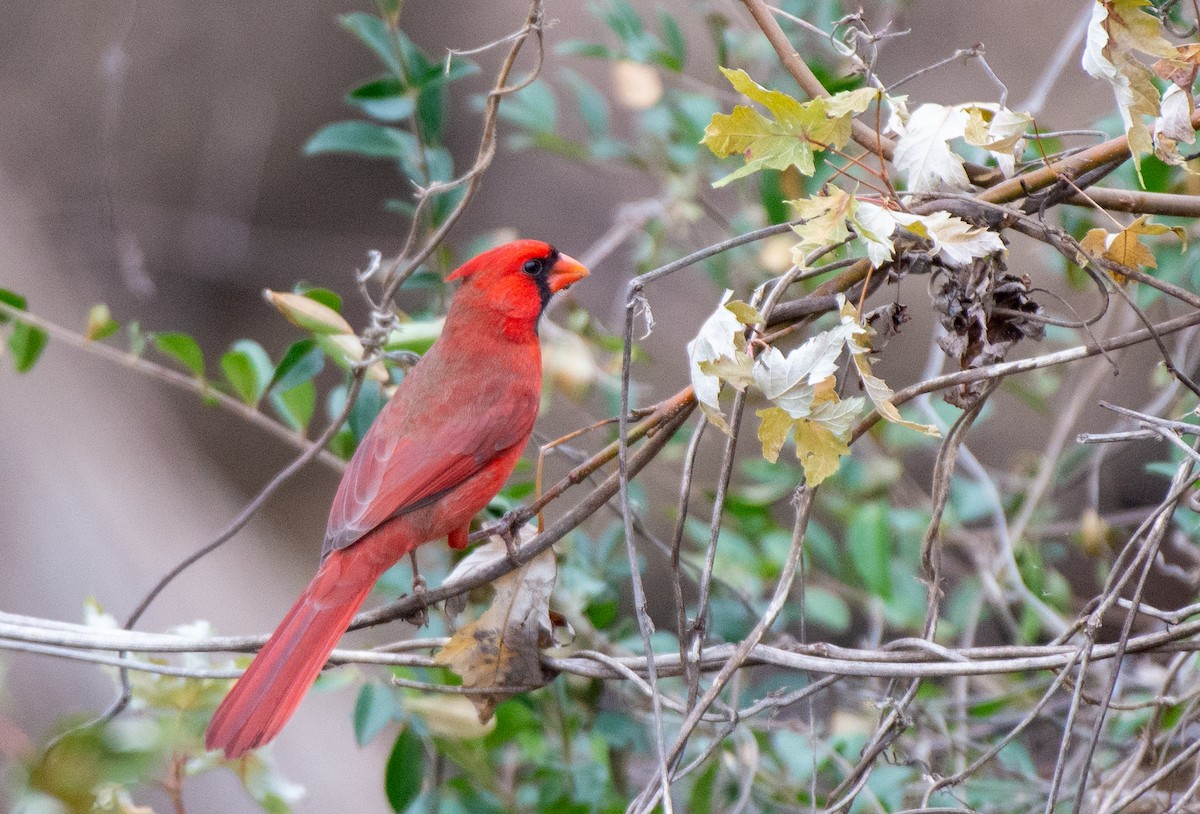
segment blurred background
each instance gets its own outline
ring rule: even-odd
[[[343,0],[299,4],[120,0],[99,4],[6,2],[0,51],[0,286],[26,295],[32,312],[80,331],[92,303],[107,302],[118,321],[193,334],[212,359],[238,337],[255,336],[274,356],[298,336],[262,302],[261,288],[289,289],[299,279],[340,291],[356,327],[365,313],[350,276],[372,248],[393,253],[402,244],[405,222],[382,202],[409,192],[389,162],[301,154],[307,138],[329,122],[354,116],[341,96],[378,68],[372,55],[336,24],[336,15],[372,7]],[[53,340],[33,374],[20,376],[0,365],[0,610],[78,622],[87,596],[121,618],[169,567],[214,535],[294,453],[290,448],[182,392]],[[203,617],[225,634],[269,631],[312,573],[337,473],[316,464],[281,490],[234,541],[174,582],[140,625],[154,631]],[[885,44],[879,70],[889,82],[983,40],[991,66],[1008,85],[1010,106],[1019,109],[1090,2],[917,0],[898,4],[866,3],[871,19],[913,34]],[[610,228],[620,205],[660,194],[661,180],[638,173],[503,149],[474,203],[449,240],[458,247],[493,229],[544,239],[583,257]],[[379,778],[387,743],[356,749],[347,714],[354,690],[312,694],[274,749],[287,774],[309,789],[296,811],[387,811]],[[66,661],[3,653],[0,752],[11,757],[23,736],[38,741],[64,713],[96,713],[113,697],[112,680],[98,669]],[[686,382],[683,345],[720,293],[706,278],[691,275],[649,292],[660,328],[645,344],[655,365],[642,370],[644,404]],[[528,8],[516,0],[447,3],[407,0],[401,26],[429,54],[477,47],[517,30]],[[602,42],[612,34],[581,3],[549,1],[545,79],[554,86],[567,66],[611,93],[608,64],[555,53],[555,43],[578,38]],[[1071,67],[1046,95],[1041,117],[1050,128],[1085,127],[1112,108],[1110,90]],[[703,14],[717,10],[734,26],[749,25],[738,2],[636,2],[639,9],[671,8],[688,36],[690,81],[719,85]],[[475,55],[482,69],[452,93],[448,142],[461,167],[473,156],[480,128],[476,96],[491,85],[503,48]],[[573,296],[602,322],[618,326],[622,285],[634,272],[630,241],[608,254]],[[998,91],[977,66],[960,62],[913,80],[907,92],[927,101],[992,100]],[[208,774],[187,789],[197,812],[251,809],[234,777]],[[916,323],[888,354],[888,381],[908,381],[924,366],[929,327]],[[675,242],[698,247],[726,234],[712,221],[678,225]],[[1017,257],[1009,265],[1036,274],[1040,257]],[[616,105],[614,126],[626,126],[632,113]],[[1020,455],[1024,444],[1009,437],[1003,455]],[[572,405],[562,426],[579,426]]]

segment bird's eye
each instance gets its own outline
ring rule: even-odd
[[[540,261],[531,259],[526,261],[523,265],[522,268],[524,272],[531,275],[535,275],[539,273],[542,265]]]

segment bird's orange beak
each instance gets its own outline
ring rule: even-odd
[[[557,261],[551,269],[548,280],[550,291],[556,293],[565,289],[589,275],[588,269],[570,256],[560,253]]]

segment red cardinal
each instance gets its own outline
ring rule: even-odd
[[[216,711],[206,733],[206,745],[234,758],[271,740],[289,720],[380,574],[426,541],[446,537],[452,548],[466,547],[469,524],[506,482],[530,436],[538,410],[542,375],[536,323],[552,294],[589,275],[580,263],[543,242],[522,239],[478,255],[449,276],[464,282],[453,298],[441,336],[404,379],[356,449],[333,500],[318,573]]]

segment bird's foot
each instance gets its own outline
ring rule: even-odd
[[[424,601],[423,597],[427,589],[426,581],[419,571],[415,551],[411,551],[410,558],[412,569],[412,595],[414,599],[418,599],[421,603],[419,607],[402,618],[407,622],[419,628],[428,625],[428,606]]]

